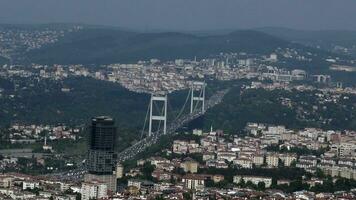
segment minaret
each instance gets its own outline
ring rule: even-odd
[[[52,147],[49,145],[47,145],[47,136],[45,136],[44,140],[44,144],[42,148],[43,150],[47,150],[52,151]]]

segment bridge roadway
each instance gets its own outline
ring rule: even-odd
[[[158,139],[164,134],[160,131],[155,133],[151,136],[145,138],[137,142],[133,145],[118,154],[118,162],[122,162],[133,158],[144,151],[145,149],[154,144],[157,143]],[[183,116],[179,118],[175,121],[167,126],[166,134],[173,134],[180,128],[184,125],[201,116],[205,114],[200,110]],[[62,180],[77,180],[81,178],[85,172],[85,167],[82,166],[74,170],[68,172],[56,173],[49,176]],[[217,92],[212,96],[205,103],[205,110],[207,110],[222,102],[223,98],[227,93],[230,89],[226,89]]]
[[[126,149],[118,154],[118,162],[122,162],[132,158],[142,152],[147,148],[152,145],[156,143],[158,140],[163,134],[162,132],[155,132],[151,137],[147,137],[139,141],[130,147]],[[205,114],[200,110],[199,110],[184,116],[183,116],[167,126],[167,130],[166,134],[172,134],[176,132],[179,128],[193,120]],[[229,90],[224,90],[218,92],[211,97],[205,104],[205,110],[207,110],[213,107],[221,102],[224,96],[228,91]]]

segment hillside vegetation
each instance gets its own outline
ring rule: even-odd
[[[222,129],[233,134],[243,130],[247,122],[253,122],[280,125],[284,125],[290,128],[319,127],[325,129],[345,130],[343,129],[356,130],[356,120],[354,116],[356,115],[355,103],[356,99],[356,95],[351,95],[347,98],[341,97],[338,102],[325,102],[317,98],[316,91],[310,92],[305,92],[278,90],[270,91],[259,89],[247,90],[242,93],[239,87],[235,87],[226,95],[222,103],[208,111],[202,118],[198,119],[189,125],[193,128],[203,127],[208,131],[211,125],[215,128]],[[282,105],[282,99],[291,99],[291,106]]]
[[[135,62],[139,60],[146,60],[152,58],[156,58],[166,60],[181,58],[205,57],[222,52],[238,52],[243,51],[251,53],[269,53],[279,47],[288,47],[290,43],[276,37],[260,32],[247,30],[245,31],[236,31],[225,35],[205,36],[197,36],[190,34],[176,33],[172,32],[158,33],[140,33],[110,29],[85,29],[76,33],[70,34],[57,43],[31,52],[26,55],[29,61],[37,63],[42,63],[49,64],[53,63],[68,64],[100,64],[120,62],[122,63],[129,62]]]
[[[331,43],[338,43],[341,45],[346,45],[355,44],[356,42],[356,31],[340,30],[321,30],[317,31],[297,30],[285,28],[275,28],[271,27],[269,28],[260,28],[256,30],[281,38],[291,41],[310,42],[316,42],[321,41]]]

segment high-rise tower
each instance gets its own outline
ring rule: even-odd
[[[89,147],[87,161],[87,167],[88,173],[85,177],[86,181],[93,179],[99,180],[104,182],[108,184],[108,189],[114,192],[116,191],[116,178],[114,173],[116,166],[117,155],[115,151],[116,133],[117,131],[114,120],[110,117],[106,116],[100,116],[92,119],[90,128],[89,137]]]

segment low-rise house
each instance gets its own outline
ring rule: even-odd
[[[274,153],[268,153],[266,156],[266,162],[268,167],[278,167],[279,163],[279,158],[278,154]]]
[[[313,164],[309,162],[297,162],[296,165],[297,168],[301,168],[306,170],[307,171],[313,171],[315,168],[314,164]]]
[[[302,163],[308,163],[313,166],[316,166],[317,164],[317,160],[316,156],[312,156],[311,155],[307,156],[300,156],[299,160],[298,161]]]
[[[295,154],[286,153],[284,154],[279,154],[279,159],[281,159],[282,163],[283,161],[284,166],[291,166],[292,163],[297,160],[297,155]]]
[[[291,181],[291,180],[284,179],[280,179],[278,180],[277,181],[277,185],[290,185]]]
[[[82,200],[98,199],[102,198],[106,198],[108,195],[107,191],[108,191],[107,185],[105,183],[98,181],[92,181],[88,182],[83,182],[82,185],[81,192]]]
[[[24,190],[28,189],[32,189],[39,188],[40,186],[39,182],[33,181],[28,180],[30,181],[25,180],[27,181],[23,181],[22,184],[22,189]]]
[[[233,163],[236,165],[240,166],[242,168],[252,168],[252,164],[253,164],[252,160],[247,158],[238,158],[234,160],[233,159]]]
[[[218,160],[213,159],[215,160],[209,160],[206,162],[206,166],[208,167],[222,169],[227,169],[228,167],[228,165],[224,162],[226,161]]]
[[[308,184],[312,187],[313,187],[317,184],[323,185],[321,184],[323,184],[323,180],[318,179],[314,178],[311,179],[305,182]]]
[[[222,175],[213,175],[212,178],[213,182],[216,183],[220,182],[224,180],[224,176]]]
[[[234,152],[222,151],[224,152],[218,152],[217,155],[217,159],[220,160],[226,160],[230,162],[232,162],[235,158],[236,160],[236,153]]]
[[[133,170],[132,168],[129,172],[125,173],[125,177],[126,176],[134,177],[142,174],[142,173],[139,169],[135,168]]]
[[[356,166],[355,162],[356,163],[354,160],[346,158],[340,158],[338,162],[339,165],[342,165],[352,167]]]
[[[190,174],[188,174],[182,177],[182,181],[184,185],[184,188],[192,190],[203,190],[205,186],[205,177],[200,175]]]
[[[325,164],[334,165],[336,164],[336,160],[332,158],[325,157],[321,159],[320,162],[321,164]]]
[[[12,176],[4,175],[0,175],[0,188],[10,188],[12,185],[13,178]]]
[[[167,159],[160,157],[153,157],[150,159],[151,165],[157,166],[158,163],[169,163],[171,162]]]
[[[173,143],[172,147],[173,153],[180,154],[186,154],[188,151],[188,142],[186,141],[178,140],[174,140]]]
[[[199,164],[198,162],[190,158],[186,158],[181,164],[181,166],[186,173],[197,173]]]
[[[207,152],[203,153],[203,161],[212,160],[210,159],[215,159],[215,153],[210,153]]]
[[[264,155],[260,154],[256,154],[252,156],[254,157],[253,158],[252,160],[254,165],[259,166],[263,165],[264,163]]]
[[[162,170],[157,169],[152,172],[152,177],[156,178],[159,181],[166,181],[171,180],[171,176],[172,178],[171,174]]]
[[[258,185],[259,182],[263,182],[264,183],[266,188],[269,188],[271,186],[272,182],[272,178],[268,177],[256,176],[247,176],[237,175],[233,177],[233,182],[237,184],[243,179],[246,182],[251,181],[253,184]]]
[[[170,163],[159,163],[156,165],[156,169],[159,169],[171,172],[171,170],[172,172],[175,168],[174,164]]]

